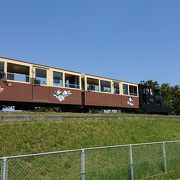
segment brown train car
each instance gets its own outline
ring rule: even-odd
[[[0,58],[0,99],[1,105],[15,105],[17,106],[22,104],[24,106],[47,106],[52,105],[56,106],[63,105],[74,105],[81,106],[82,102],[81,97],[81,73],[73,72],[55,68],[39,65],[21,61],[19,61],[7,58]]]
[[[27,109],[31,107],[40,106],[52,106],[63,107],[71,109],[73,107],[77,107],[82,110],[85,108],[103,108],[107,109],[110,108],[123,109],[121,108],[134,109],[139,108],[138,85],[133,83],[129,83],[121,81],[104,78],[90,75],[83,74],[76,72],[31,63],[12,59],[8,58],[0,57],[0,104],[2,108],[4,104],[18,107],[22,109]]]
[[[133,83],[129,83],[121,81],[115,80],[99,77],[89,75],[85,75],[83,80],[85,85],[84,96],[83,95],[85,107],[86,106],[103,107],[107,109],[109,108],[122,109],[126,108],[127,109],[135,109],[139,108],[139,106],[138,85]]]

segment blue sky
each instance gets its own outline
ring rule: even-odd
[[[36,63],[48,65],[80,72],[129,81],[138,82],[150,79],[155,80],[161,83],[170,83],[171,85],[180,84],[180,0],[171,0],[128,0],[124,1],[118,0],[52,0],[29,0],[31,1],[17,0],[12,1],[6,0],[1,0],[0,5],[1,9],[0,14],[0,56],[3,56],[17,59],[30,61]]]

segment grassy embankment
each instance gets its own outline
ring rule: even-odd
[[[14,155],[21,154],[42,152],[69,149],[73,149],[89,147],[102,146],[121,144],[137,143],[159,141],[175,140],[180,139],[180,119],[150,119],[146,120],[142,118],[130,120],[131,119],[113,120],[82,120],[42,121],[34,120],[36,121],[7,121],[9,122],[0,121],[0,156]]]
[[[138,118],[140,119],[104,120],[82,120],[42,121],[10,121],[8,122],[0,121],[0,156],[7,156],[12,155],[33,153],[71,149],[100,146],[105,146],[119,144],[124,144],[148,142],[174,140],[180,139],[180,119],[148,119]],[[121,160],[116,162],[118,164],[125,163],[124,170],[121,166],[121,170],[117,167],[113,170],[114,178],[118,177],[120,171],[127,174],[129,166],[129,152],[123,150],[122,152],[118,151],[106,152],[106,155],[89,152],[89,157],[95,157],[97,161],[101,161],[102,171],[100,176],[96,174],[96,169],[89,170],[89,178],[91,179],[99,177],[106,179],[109,175],[113,177],[111,173],[107,174],[108,170],[102,170],[105,166],[105,162],[118,159],[119,155],[118,153],[125,153]],[[75,171],[72,160],[77,156],[78,164],[80,163],[79,154],[74,155],[67,155],[67,158],[63,156],[65,164],[59,164],[59,167],[66,166],[65,174],[74,170],[75,172],[80,171],[79,167]],[[34,162],[30,160],[19,163],[24,167],[31,168],[32,165],[38,168],[40,167],[40,163],[45,162],[47,167],[51,168],[48,164],[48,159],[34,163]],[[143,164],[138,164],[138,168],[141,167],[139,171],[140,175],[143,167],[151,167],[148,161]],[[95,159],[90,159],[85,163],[98,165],[96,161],[92,163]],[[60,162],[55,155],[54,162],[56,162],[56,167]],[[40,172],[39,177],[44,177],[44,172]],[[161,155],[162,148],[156,149]],[[14,162],[9,164],[9,168],[14,165]],[[153,154],[149,154],[150,157],[153,157]],[[52,173],[55,167],[53,165]],[[18,178],[22,174],[17,175]],[[130,175],[123,175],[127,177]],[[115,170],[117,170],[117,175],[115,171]],[[77,177],[78,180],[79,175]]]

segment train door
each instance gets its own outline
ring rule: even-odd
[[[49,77],[48,79],[49,70],[48,68],[44,68],[43,66],[43,68],[38,66],[34,66],[33,69],[33,101],[39,103],[37,102],[41,103],[45,103],[49,102],[49,92],[50,94],[49,85]]]

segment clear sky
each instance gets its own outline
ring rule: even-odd
[[[180,0],[28,0],[0,0],[0,56],[3,56],[57,67],[76,71],[91,74],[134,82],[151,79],[163,83],[170,83],[171,85],[180,84]]]

